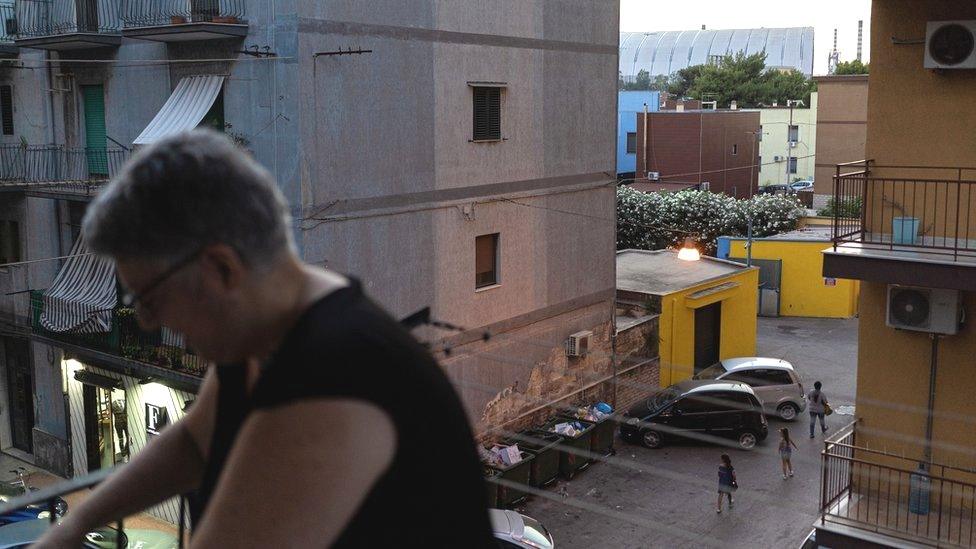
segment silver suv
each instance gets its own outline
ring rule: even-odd
[[[782,420],[793,421],[806,407],[803,387],[792,364],[781,359],[758,357],[744,357],[723,360],[695,375],[694,379],[732,381],[748,384],[763,403],[763,407],[765,415],[778,415]]]

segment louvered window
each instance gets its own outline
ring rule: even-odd
[[[12,96],[12,87],[9,85],[2,85],[0,88],[0,122],[2,122],[2,135],[14,135],[14,130]]]
[[[473,86],[473,141],[501,140],[500,121],[501,116],[500,109],[501,87],[491,87]]]

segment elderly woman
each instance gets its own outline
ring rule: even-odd
[[[479,462],[465,413],[448,380],[431,356],[366,296],[355,280],[305,264],[296,256],[287,206],[270,174],[217,132],[199,130],[162,140],[140,152],[89,207],[82,234],[95,252],[114,259],[120,280],[144,330],[164,325],[183,333],[188,347],[218,365],[207,373],[193,408],[99,487],[40,542],[39,547],[76,547],[89,529],[143,509],[172,496],[191,492],[192,547],[367,547],[417,546],[493,547]]]

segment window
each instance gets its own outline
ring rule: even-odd
[[[788,131],[789,137],[788,135],[788,140],[792,142],[799,142],[799,127],[796,125],[790,125]]]
[[[22,260],[21,255],[19,230],[19,226],[17,222],[13,221],[0,220],[0,264],[7,263],[18,262]]]
[[[684,414],[710,412],[715,408],[711,401],[715,397],[712,395],[702,396],[691,396],[680,399],[675,405],[674,409],[679,410]]]
[[[738,155],[737,154],[737,144],[733,144],[731,154],[734,156]]]
[[[757,141],[762,142],[763,138],[763,128],[760,124],[759,129],[759,130],[757,134]]]
[[[790,157],[789,160],[789,173],[792,174],[796,174],[797,172],[797,163],[798,159],[795,157]]]
[[[757,163],[761,168],[762,164],[762,158],[763,157],[759,156],[757,158]]]
[[[0,88],[0,125],[2,125],[2,135],[14,135],[12,95],[12,87],[9,85],[2,85]]]
[[[765,378],[767,385],[791,385],[795,383],[788,372],[784,370],[767,370]]]
[[[498,284],[498,251],[499,233],[484,235],[476,237],[476,289]]]
[[[500,107],[501,87],[473,86],[473,141],[501,140],[500,123]]]
[[[637,144],[636,142],[637,136],[636,132],[628,132],[626,139],[626,154],[636,154]]]

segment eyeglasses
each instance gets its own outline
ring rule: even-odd
[[[122,306],[133,308],[139,306],[145,310],[148,310],[144,302],[146,296],[156,289],[168,279],[198,258],[202,252],[201,249],[176,262],[165,271],[159,275],[148,284],[139,292],[124,291],[121,300]]]

